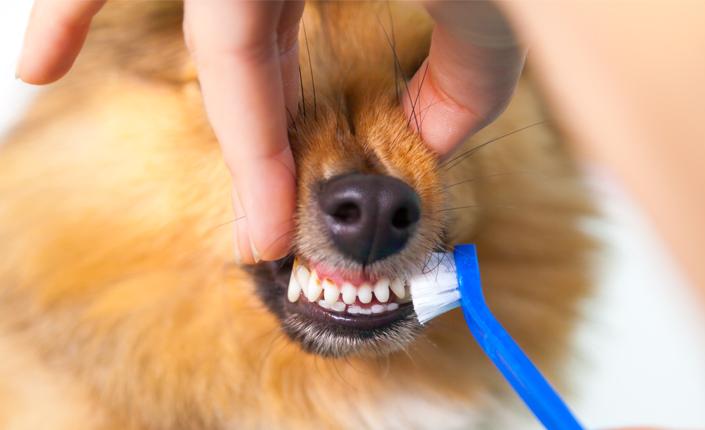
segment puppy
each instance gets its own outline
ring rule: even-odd
[[[302,103],[289,131],[298,174],[295,242],[289,257],[252,268],[239,267],[233,260],[230,178],[204,113],[195,74],[181,40],[181,5],[172,2],[111,2],[97,18],[81,58],[69,76],[43,93],[0,148],[0,427],[6,429],[121,429],[342,428],[428,429],[492,427],[488,410],[506,396],[504,383],[472,340],[458,312],[450,312],[423,328],[414,316],[405,285],[406,277],[423,269],[430,252],[469,242],[477,244],[488,302],[500,321],[548,374],[556,377],[565,358],[580,302],[590,291],[588,258],[593,246],[578,224],[591,210],[578,176],[531,83],[524,77],[507,112],[445,160],[439,160],[410,128],[397,102],[404,83],[427,55],[432,24],[421,9],[394,3],[308,3],[304,18],[308,38],[301,37]]]

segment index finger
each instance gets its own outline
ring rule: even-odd
[[[25,40],[17,70],[17,77],[28,83],[37,84],[46,84],[54,81],[66,74],[73,64],[85,40],[91,20],[104,4],[106,0],[36,0],[33,6],[25,36]]]
[[[295,169],[287,135],[283,74],[287,74],[282,59],[278,38],[289,31],[278,26],[289,6],[279,2],[234,2],[229,0],[187,1],[185,22],[191,49],[198,71],[207,113],[220,144],[227,164],[233,176],[239,202],[245,212],[246,220],[238,224],[238,245],[243,260],[272,259],[280,257],[287,251],[292,232],[295,203]],[[286,20],[295,32],[303,8],[299,3],[294,11],[294,19]]]

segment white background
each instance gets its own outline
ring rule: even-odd
[[[698,308],[693,289],[687,287],[650,227],[613,180],[603,172],[591,169],[590,178],[606,214],[605,219],[589,223],[587,227],[608,242],[609,248],[604,264],[597,269],[600,282],[598,295],[585,307],[586,320],[576,340],[578,355],[570,375],[576,383],[576,391],[569,399],[574,410],[589,428],[604,428],[640,424],[673,428],[705,428],[705,307]],[[0,132],[20,115],[35,89],[14,79],[14,71],[30,4],[28,0],[0,2]]]

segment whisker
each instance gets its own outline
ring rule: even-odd
[[[287,114],[288,114],[291,125],[294,129],[294,130],[298,135],[298,130],[297,128],[295,119],[288,107],[285,107]]]
[[[273,240],[268,247],[263,250],[262,253],[264,255],[270,249],[279,241],[288,235],[295,232],[296,230],[297,229],[293,228],[286,231]],[[287,252],[287,256],[291,256],[291,252]]]
[[[421,272],[422,274],[426,274],[432,271],[434,269],[429,270],[429,265],[432,259],[432,258],[429,254],[429,256],[425,258],[424,262],[421,267]]]
[[[307,35],[306,26],[304,21],[302,21],[302,26],[306,45],[307,53],[309,68],[310,78],[312,87],[314,110],[314,119],[318,118],[317,117],[317,100],[315,83],[313,75],[313,71],[309,44]]]
[[[394,45],[393,45],[389,35],[383,25],[378,16],[377,15],[377,20],[392,51],[393,57],[396,64],[400,71],[402,70],[398,56]],[[405,79],[401,79],[409,100],[412,100],[411,94],[407,83]],[[416,114],[413,110],[413,105],[412,108],[412,114],[417,130],[419,129],[418,121],[416,118]]]
[[[424,113],[421,117],[420,127],[422,128],[427,114],[433,106],[441,102],[441,100],[438,100],[418,111],[419,114]],[[394,137],[391,141],[393,143],[397,142],[402,138],[402,134],[406,131],[409,130],[408,123],[406,128],[401,128],[396,132]],[[409,151],[412,150],[410,146]]]
[[[426,115],[430,112],[430,108],[437,104],[441,102],[443,100],[438,100],[428,105],[421,110],[420,109],[419,114],[422,114],[420,124],[421,128],[423,128],[423,125],[425,121]]]
[[[304,91],[302,73],[300,65],[298,70],[299,76],[300,89],[301,97],[300,109],[302,112],[303,117],[306,118],[306,110],[305,105],[306,107]]]
[[[393,18],[390,5],[389,0],[386,3],[387,12],[390,24],[390,28],[393,50],[397,49],[396,48],[396,42],[394,24]],[[394,80],[395,94],[397,106],[400,102],[399,92],[398,81],[399,83],[398,71],[396,63],[394,59],[392,59],[392,63],[394,71]]]
[[[212,233],[213,231],[223,227],[229,224],[231,224],[239,221],[246,218],[246,216],[242,216],[232,220],[219,224],[209,229],[208,228],[208,233]]]
[[[417,115],[416,110],[418,104],[421,91],[424,82],[428,71],[429,63],[427,62],[419,85],[419,89],[416,95],[416,97],[412,104],[412,114],[416,116]],[[423,123],[423,117],[420,124],[417,120],[415,120],[417,127],[417,132],[420,136],[422,132],[421,127]],[[410,127],[411,118],[409,118],[406,125],[407,129]],[[409,154],[413,148],[411,144],[407,150],[407,154]]]
[[[416,113],[415,112],[415,109],[417,106],[422,88],[424,82],[426,78],[429,66],[429,62],[426,62],[426,67],[425,65],[424,71],[422,75],[422,78],[419,84],[419,88],[417,92],[416,96],[413,102],[412,103],[412,112]],[[417,128],[419,135],[421,132],[421,130],[417,121]],[[407,123],[407,127],[410,125],[411,119],[410,117]]]
[[[437,210],[437,212],[446,212],[458,210],[469,209],[501,208],[508,209],[520,209],[514,206],[508,205],[493,205],[489,206],[485,205],[464,205],[466,206],[461,206],[450,208],[446,208]]]
[[[537,177],[545,179],[549,179],[549,176],[543,174],[539,172],[523,171],[516,171],[512,172],[496,173],[491,174],[476,176],[463,180],[441,187],[444,191],[449,189],[466,183],[473,182],[479,180],[488,179],[492,178],[505,176],[524,175]]]
[[[502,139],[520,132],[533,127],[543,124],[547,122],[545,119],[540,121],[536,122],[512,131],[496,137],[489,140],[483,143],[477,145],[467,150],[444,162],[440,166],[447,170],[448,170],[457,165],[461,161],[474,153],[490,144],[498,141]]]
[[[340,138],[341,134],[340,133],[340,118],[342,110],[342,97],[343,96],[339,95],[337,96],[338,104],[337,102],[335,121],[336,121],[335,126],[335,136],[336,138]]]

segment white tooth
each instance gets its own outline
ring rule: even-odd
[[[337,301],[340,293],[340,289],[337,285],[328,279],[325,279],[322,284],[323,288],[324,299],[327,303],[331,305]]]
[[[299,285],[303,288],[305,293],[309,280],[309,270],[305,267],[299,264],[295,269],[295,275]]]
[[[330,305],[323,300],[319,300],[317,303],[319,306],[325,309],[331,309]]]
[[[372,314],[376,314],[384,312],[385,308],[385,306],[380,304],[375,304],[370,307]]]
[[[365,283],[359,287],[358,288],[357,294],[360,301],[361,302],[365,304],[370,303],[372,299],[372,290],[371,286],[367,283]]]
[[[396,301],[401,304],[408,303],[412,301],[412,300],[409,288],[408,286],[405,286],[405,293],[404,298],[400,298],[400,299]]]
[[[347,307],[347,313],[352,314],[356,314],[360,313],[360,307],[355,305],[353,305]]]
[[[390,287],[391,289],[398,298],[403,299],[405,296],[405,287],[404,282],[403,280],[399,278],[395,278],[391,283]]]
[[[352,304],[355,302],[357,295],[357,289],[351,284],[347,282],[343,284],[341,289],[343,302],[347,304]]]
[[[292,303],[296,302],[299,298],[301,291],[301,287],[293,275],[291,278],[288,287],[287,296],[288,300]]]
[[[306,291],[306,295],[307,299],[311,302],[316,302],[322,291],[322,287],[318,279],[316,272],[312,272],[309,278],[308,285]]]
[[[399,308],[399,305],[396,303],[393,302],[386,305],[388,306],[386,307],[387,311],[391,311],[395,310]]]
[[[360,307],[359,309],[359,313],[365,315],[369,315],[373,312],[368,308]]]
[[[374,294],[377,299],[382,303],[386,303],[389,299],[389,295],[390,295],[389,291],[390,281],[386,278],[382,278],[377,281],[374,287]]]
[[[334,311],[341,312],[345,311],[346,307],[346,306],[343,302],[337,301],[334,304],[333,302],[332,308]]]

